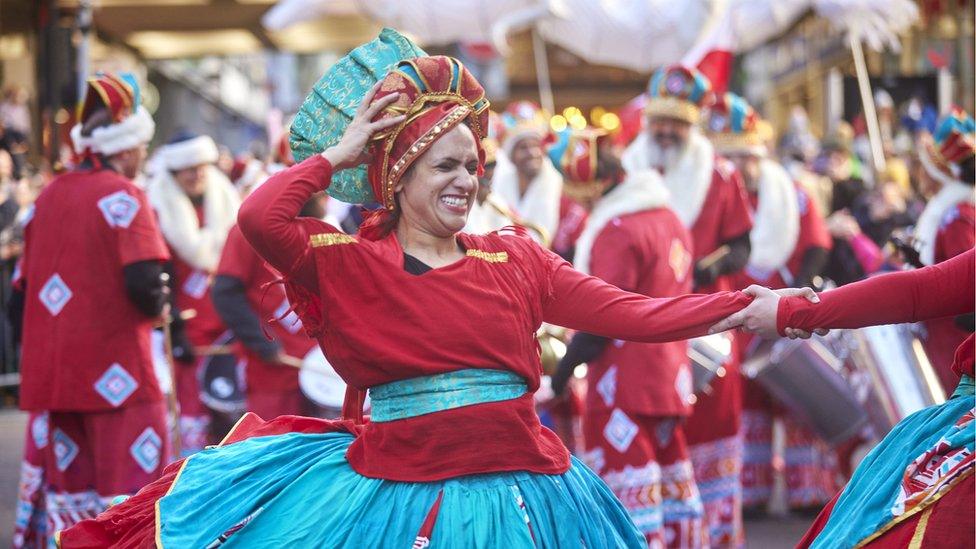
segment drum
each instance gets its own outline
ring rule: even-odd
[[[864,374],[870,386],[864,393],[863,401],[874,427],[883,435],[905,417],[923,408],[945,402],[946,396],[911,324],[898,324],[869,327],[851,331],[851,361],[860,372]]]
[[[869,420],[868,413],[845,376],[844,357],[837,350],[843,346],[844,331],[840,330],[823,337],[815,336],[808,340],[787,340],[763,341],[757,340],[757,344],[742,365],[742,373],[758,382],[825,441],[832,445],[837,445],[857,436]]]
[[[713,379],[717,377],[721,378],[726,375],[725,366],[732,357],[732,338],[726,333],[719,333],[689,340],[688,349],[688,357],[692,366],[693,388],[693,394],[708,394],[712,391],[710,386]]]
[[[337,417],[341,411],[345,396],[346,384],[330,364],[319,347],[315,346],[307,353],[302,362],[302,368],[299,374],[299,385],[304,395],[319,407],[326,409],[327,414]],[[369,397],[367,393],[363,409],[369,409]]]
[[[229,350],[222,352],[215,352],[204,357],[198,372],[200,379],[201,401],[208,407],[217,412],[232,415],[243,413],[246,409],[246,398],[244,376],[246,361],[240,358]],[[232,338],[228,331],[215,341],[213,348],[220,349],[226,346]]]

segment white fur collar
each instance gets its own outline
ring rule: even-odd
[[[757,209],[755,213],[755,223],[750,233],[751,251],[749,259],[749,268],[764,272],[778,270],[785,266],[795,249],[799,238],[800,226],[800,216],[797,189],[792,179],[782,166],[774,161],[765,158],[760,165],[760,176]]]
[[[937,235],[946,214],[951,208],[963,202],[976,203],[976,193],[974,193],[974,187],[959,181],[949,179],[943,182],[943,188],[928,202],[917,223],[914,234],[922,263],[926,265],[931,265],[935,263],[935,244]]]
[[[711,184],[715,158],[713,145],[697,129],[693,128],[690,135],[688,145],[682,152],[673,166],[664,173],[664,186],[670,191],[671,197],[670,205],[685,227],[690,228],[695,224],[700,213]],[[629,172],[646,169],[659,169],[660,148],[653,141],[647,131],[642,131],[625,151],[622,158],[623,167]]]
[[[167,169],[159,170],[148,187],[148,199],[158,215],[161,230],[168,243],[179,257],[196,269],[212,273],[216,270],[227,234],[236,221],[236,217],[240,202],[239,195],[225,175],[211,164],[206,170],[208,182],[204,197],[203,226],[200,225],[193,205]]]
[[[642,211],[666,206],[669,200],[669,193],[657,171],[646,169],[630,173],[623,182],[599,199],[590,213],[585,227],[576,243],[574,265],[578,270],[589,275],[591,271],[590,261],[593,244],[606,225],[621,216]]]
[[[520,218],[539,225],[547,231],[550,238],[554,237],[558,229],[560,218],[560,204],[563,187],[563,178],[548,158],[544,158],[542,169],[529,186],[525,194],[520,197],[517,171],[515,166],[506,156],[499,154],[492,182],[492,192],[498,195],[502,201],[512,207]]]

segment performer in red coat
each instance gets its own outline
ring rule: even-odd
[[[710,84],[705,76],[693,69],[673,66],[660,69],[650,79],[645,113],[645,128],[623,154],[623,165],[628,172],[651,168],[659,170],[671,195],[670,207],[691,233],[695,291],[706,293],[727,290],[732,287],[728,276],[744,268],[749,256],[752,223],[748,202],[740,175],[728,160],[717,155],[711,143],[697,128],[702,112],[713,100]],[[708,395],[700,395],[685,429],[710,531],[710,542],[713,547],[738,546],[743,542],[740,474],[742,449],[739,437],[741,406],[741,384],[738,373],[738,354],[733,344],[733,355],[726,365],[727,375],[715,380]]]
[[[683,421],[691,413],[692,381],[686,341],[656,344],[616,341],[586,333],[575,334],[554,378],[554,390],[560,392],[578,363],[588,364],[584,424],[585,452],[580,457],[605,481],[625,506],[650,547],[707,547],[707,530],[704,526],[703,510],[685,440]],[[567,187],[592,186],[605,192],[588,193],[598,195],[587,225],[577,243],[574,267],[628,291],[655,297],[675,296],[690,292],[692,283],[691,236],[668,206],[668,193],[656,171],[646,170],[625,175],[608,146],[598,147],[594,133],[571,136],[562,156]]]
[[[310,158],[276,175],[250,195],[240,213],[240,229],[256,251],[285,276],[290,299],[308,332],[319,338],[332,365],[351,387],[343,422],[287,417],[266,423],[247,416],[224,445],[192,455],[169,476],[99,517],[62,533],[65,548],[91,543],[196,547],[230,542],[244,546],[270,542],[285,546],[379,546],[640,547],[647,544],[605,484],[567,451],[554,434],[540,426],[531,394],[540,386],[540,366],[535,334],[543,320],[613,338],[659,343],[701,335],[707,325],[743,307],[749,301],[736,292],[655,299],[627,292],[580,272],[515,229],[479,236],[460,233],[475,195],[484,152],[479,147],[488,109],[482,87],[456,59],[436,56],[400,60],[366,96],[336,143],[318,154],[313,147],[337,128],[324,99],[346,106],[357,82],[326,75],[319,86],[336,88],[339,98],[317,89],[302,112],[293,127],[293,145]],[[323,189],[362,199],[373,197],[382,205],[352,237],[318,220],[296,217],[304,202]],[[406,42],[387,29],[378,40],[353,53],[358,63],[371,59],[370,50]],[[369,421],[363,423],[360,397],[367,388],[373,401]],[[349,170],[371,157],[364,181]]]
[[[242,346],[247,360],[246,378],[247,409],[263,418],[271,419],[280,415],[293,415],[310,414],[309,404],[300,390],[298,377],[301,361],[315,345],[315,341],[305,334],[300,319],[293,313],[282,286],[273,283],[277,277],[246,240],[235,224],[229,233],[216,274],[212,292],[214,304],[220,316]],[[321,219],[325,215],[324,196],[318,196],[309,201],[302,210],[301,216]],[[272,340],[267,337],[261,323],[277,318],[271,325]]]
[[[170,258],[145,195],[131,181],[141,170],[155,125],[140,103],[138,86],[133,76],[105,74],[90,80],[72,136],[81,161],[77,168],[53,180],[39,196],[25,228],[25,246],[18,282],[23,308],[21,408],[32,412],[31,435],[42,462],[39,472],[47,515],[47,535],[102,512],[114,497],[132,493],[160,476],[169,452],[165,402],[154,372],[150,348],[150,333],[165,304],[162,263]],[[21,542],[32,535],[21,531]]]
[[[780,164],[771,159],[761,131],[761,119],[740,96],[728,93],[718,99],[709,112],[705,124],[716,150],[733,161],[744,180],[755,224],[750,233],[751,251],[747,267],[732,277],[734,287],[741,288],[756,284],[772,288],[807,287],[815,277],[820,275],[827,261],[832,240],[824,222],[814,204]],[[774,420],[781,416],[786,430],[786,446],[784,454],[788,505],[795,509],[820,508],[836,491],[837,461],[832,449],[778,404],[758,382],[745,379],[743,387],[742,435],[744,447],[742,477],[744,507],[763,513],[772,493],[774,448],[772,443]],[[741,335],[736,339],[743,357],[754,347],[752,337]]]
[[[933,137],[923,136],[918,149],[923,166],[931,177],[942,184],[942,188],[930,199],[916,225],[915,233],[921,264],[930,265],[945,261],[976,246],[976,194],[974,190],[974,120],[967,113],[958,109],[942,119]],[[946,392],[952,392],[958,378],[952,373],[953,351],[972,331],[972,317],[967,315],[966,326],[962,326],[953,318],[932,319],[925,322],[926,333],[922,342]]]
[[[497,156],[497,162],[492,179],[492,192],[520,218],[542,228],[550,248],[565,258],[570,258],[576,240],[585,225],[586,210],[563,192],[563,177],[548,156],[546,150],[553,142],[553,135],[549,127],[548,114],[537,105],[529,101],[515,101],[501,115],[502,124],[501,149]]]
[[[927,548],[968,547],[973,542],[976,465],[976,400],[974,396],[974,339],[971,334],[956,351],[953,370],[960,378],[952,396],[942,404],[920,410],[902,421],[863,459],[845,488],[829,503],[800,542],[799,547],[825,548],[848,547],[888,548],[919,547]],[[816,328],[852,328],[972,314],[976,297],[976,252],[970,250],[942,263],[920,269],[882,275],[819,294],[819,304],[785,297],[756,285],[745,290],[758,298],[749,307],[715,326],[713,331],[736,327],[771,338],[780,335],[807,337]]]
[[[189,318],[185,323],[185,332],[190,344],[196,348],[227,344],[231,337],[215,309],[210,296],[211,279],[219,263],[221,251],[229,230],[233,226],[240,200],[237,192],[227,178],[214,164],[218,156],[217,146],[210,137],[180,132],[158,151],[164,167],[156,173],[148,188],[149,199],[158,216],[161,230],[172,253],[172,284],[176,308]],[[175,384],[180,407],[180,425],[183,455],[189,455],[216,441],[210,436],[211,413],[201,400],[200,369],[207,356],[179,355]]]

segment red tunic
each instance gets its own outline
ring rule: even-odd
[[[917,270],[884,274],[819,294],[822,302],[814,304],[801,297],[780,299],[776,326],[782,335],[786,327],[808,330],[819,328],[857,328],[882,324],[914,322],[936,318],[956,316],[973,312],[976,299],[976,253],[972,249],[950,260]],[[956,350],[952,369],[957,374],[974,375],[974,339],[972,333]]]
[[[712,253],[725,242],[749,232],[753,225],[746,193],[741,176],[730,161],[716,155],[711,184],[700,213],[691,229],[694,263]],[[690,444],[695,445],[737,435],[739,428],[739,417],[741,413],[741,381],[738,374],[739,359],[737,350],[733,344],[733,355],[726,364],[727,375],[713,380],[710,395],[700,395],[685,430]],[[732,289],[730,277],[722,276],[714,284],[697,290],[706,293]]]
[[[924,339],[926,351],[946,392],[950,394],[954,389],[956,381],[952,368],[954,351],[970,334],[956,326],[953,317],[929,320],[925,322],[927,335]],[[964,201],[947,212],[936,235],[935,246],[935,259],[937,263],[947,260],[971,249],[976,245],[976,212],[973,205]]]
[[[216,310],[211,297],[212,273],[197,269],[182,259],[176,251],[171,249],[173,261],[175,300],[177,308],[183,313],[192,315],[186,323],[186,334],[193,345],[202,346],[215,344],[215,341],[226,329]],[[196,206],[195,209],[199,224],[203,222],[203,206]]]
[[[799,204],[800,221],[798,238],[794,249],[785,266],[786,270],[794,277],[799,273],[805,253],[812,248],[822,248],[828,250],[832,249],[832,238],[823,219],[806,192],[801,188],[797,187],[797,197]],[[784,280],[781,271],[773,271],[766,273],[761,273],[748,267],[732,276],[734,288],[744,288],[756,284],[776,289],[794,286],[793,281]],[[750,192],[750,204],[754,210],[757,206],[758,196]]]
[[[700,212],[691,229],[693,247],[693,258],[696,263],[716,250],[724,243],[749,232],[753,225],[749,202],[741,176],[730,161],[721,157],[716,157],[710,187]],[[732,288],[731,282],[727,276],[721,278],[712,286],[696,289],[703,293],[711,293],[717,291],[728,290]]]
[[[667,208],[658,208],[616,218],[606,225],[594,242],[590,263],[592,274],[622,289],[649,296],[662,297],[682,295],[691,291],[691,271],[690,236],[675,214]],[[634,414],[664,416],[688,416],[691,410],[688,400],[692,390],[692,381],[685,341],[656,344],[628,342],[617,340],[608,345],[598,359],[589,364],[586,409],[596,411],[617,407]]]
[[[407,481],[429,481],[476,473],[521,470],[549,474],[562,473],[569,467],[568,453],[553,433],[540,426],[530,393],[538,388],[541,368],[534,334],[543,321],[614,338],[651,342],[684,339],[704,334],[710,324],[743,307],[750,299],[739,292],[656,300],[632,294],[576,271],[571,265],[512,230],[481,236],[458,234],[458,240],[468,254],[461,260],[418,276],[405,272],[403,251],[394,233],[376,242],[345,235],[326,223],[296,216],[306,199],[329,184],[332,170],[326,159],[318,155],[272,177],[246,200],[239,213],[241,231],[259,253],[277,269],[290,275],[294,287],[315,297],[299,305],[307,329],[318,335],[330,361],[349,385],[362,389],[399,380],[472,368],[509,370],[524,377],[530,392],[517,399],[467,406],[390,422],[367,424],[346,455],[352,467],[365,476]]]
[[[168,256],[162,237],[144,193],[124,177],[110,170],[71,172],[54,179],[37,198],[32,218],[25,228],[25,246],[21,275],[26,285],[21,386],[21,407],[27,410],[78,411],[105,411],[142,402],[159,401],[162,397],[152,365],[149,340],[154,320],[141,314],[126,295],[122,267],[145,260],[166,260]]]
[[[252,310],[264,321],[282,316],[290,309],[283,285],[271,283],[278,278],[253,249],[235,224],[229,233],[222,254],[217,274],[233,277],[241,281],[246,291],[247,300]],[[247,360],[247,381],[249,390],[264,392],[286,391],[298,389],[298,369],[266,363],[255,352],[245,349]],[[315,342],[303,332],[301,321],[293,314],[288,314],[278,321],[271,323],[271,334],[286,355],[301,359],[315,346]]]

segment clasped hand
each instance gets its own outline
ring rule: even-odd
[[[748,306],[724,319],[710,328],[709,333],[717,333],[735,328],[767,338],[772,339],[780,337],[777,327],[777,315],[780,298],[801,296],[814,303],[819,303],[820,299],[811,288],[789,288],[774,291],[758,285],[751,285],[742,292],[755,298]],[[793,328],[785,328],[785,335],[791,339],[806,339],[811,337],[811,332]],[[827,330],[818,329],[813,332],[819,335],[825,335]]]

